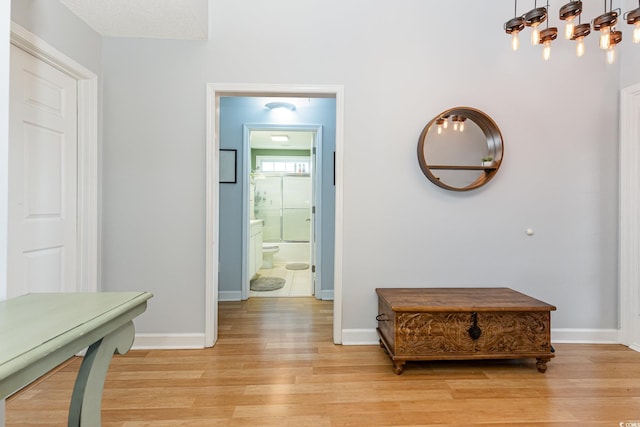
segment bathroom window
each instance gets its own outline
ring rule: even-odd
[[[256,170],[266,173],[310,173],[310,157],[304,156],[285,156],[281,157],[275,156],[256,156]]]

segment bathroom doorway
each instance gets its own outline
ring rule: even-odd
[[[249,223],[249,218],[242,210],[244,195],[244,164],[243,126],[248,123],[279,123],[316,124],[322,128],[322,184],[319,190],[323,201],[321,213],[316,211],[316,223],[322,224],[322,251],[317,257],[323,260],[316,264],[316,298],[333,301],[333,336],[335,345],[342,343],[343,207],[344,88],[340,85],[285,85],[217,83],[208,83],[207,88],[207,159],[205,277],[205,346],[213,346],[217,339],[218,325],[218,301],[237,301],[241,299],[244,265],[242,245],[246,244],[245,224]],[[219,178],[220,150],[234,151],[238,154],[235,164],[239,171],[235,184],[221,184]],[[274,110],[267,110],[266,98],[278,98],[291,97],[304,99],[304,103],[283,120],[284,115],[276,117]]]
[[[243,283],[243,299],[257,297],[309,297],[315,295],[315,276],[319,241],[316,231],[315,211],[320,212],[320,198],[316,197],[317,171],[321,169],[321,156],[315,156],[320,139],[321,126],[279,125],[247,125],[245,131],[246,162],[248,174],[246,181],[249,185],[244,202],[249,220],[246,244],[245,279]]]

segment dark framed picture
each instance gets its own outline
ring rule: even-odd
[[[220,149],[220,153],[219,160],[220,158],[219,173],[219,183],[237,183],[237,150],[233,149]]]

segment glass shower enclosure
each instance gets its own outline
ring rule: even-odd
[[[274,173],[272,174],[263,174],[260,178],[255,180],[255,218],[263,220],[263,242],[309,242],[311,230],[312,184],[310,175],[297,173],[290,174],[284,173]]]

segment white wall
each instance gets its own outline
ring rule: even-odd
[[[553,328],[612,329],[617,328],[617,165],[619,64],[608,67],[592,42],[585,57],[575,58],[573,43],[557,39],[549,63],[542,62],[540,48],[523,43],[520,51],[513,53],[501,26],[512,15],[512,2],[491,3],[462,0],[435,3],[415,0],[392,2],[348,1],[301,2],[288,0],[229,2],[217,0],[213,5],[212,40],[205,42],[105,39],[104,250],[104,282],[108,289],[150,289],[157,297],[137,328],[144,332],[203,332],[204,312],[205,83],[212,82],[341,84],[345,85],[344,231],[344,329],[374,329],[376,310],[375,287],[420,286],[509,286],[556,305]],[[477,107],[491,116],[501,128],[506,145],[502,169],[487,187],[468,193],[447,192],[433,185],[421,174],[416,157],[417,140],[423,126],[440,111],[459,105]],[[525,229],[534,228],[535,235],[526,237]]]
[[[44,0],[12,0],[11,18],[18,24],[36,35],[61,52],[100,76],[101,75],[102,61],[101,36],[92,29],[58,1]]]

